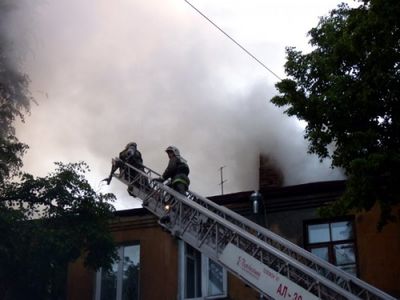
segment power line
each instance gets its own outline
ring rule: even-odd
[[[250,52],[240,44],[222,29],[215,23],[204,14],[192,4],[189,1],[185,0],[184,1],[188,4],[202,16],[221,32],[238,46],[244,51],[257,62],[272,74],[278,79],[281,80],[283,80],[275,73]]]

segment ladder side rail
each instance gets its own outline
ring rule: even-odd
[[[218,210],[225,215],[225,219],[228,219],[228,216],[233,219],[239,224],[242,224],[252,229],[248,233],[256,236],[266,242],[270,239],[279,246],[282,247],[287,248],[289,252],[292,252],[298,255],[302,258],[308,261],[308,266],[314,269],[322,268],[332,273],[346,281],[351,283],[383,299],[390,299],[397,300],[384,292],[369,284],[355,276],[348,273],[295,244],[274,233],[266,228],[255,223],[235,212],[223,206],[221,206],[210,200],[196,193],[191,192],[194,196],[208,206]],[[297,256],[292,256],[297,260],[301,261]]]
[[[162,184],[159,184],[160,188],[172,195],[177,199],[184,202],[189,205],[196,204],[197,208],[205,209],[205,215],[210,218],[207,212],[212,212],[215,216],[225,220],[225,224],[232,223],[249,235],[267,245],[269,239],[287,249],[305,259],[311,262],[311,266],[303,263],[297,256],[287,256],[294,259],[304,267],[312,269],[315,272],[319,269],[329,271],[325,274],[334,273],[336,276],[333,281],[330,277],[322,277],[337,284],[338,276],[340,281],[350,283],[360,289],[376,296],[382,299],[396,299],[352,275],[332,265],[302,248],[286,240],[263,227],[224,207],[217,204],[206,198],[191,191],[187,194],[196,198],[195,201],[187,199],[182,195]],[[160,176],[158,173],[145,166],[143,171],[129,164],[125,163],[127,167],[132,169],[142,176],[151,181],[154,175]],[[271,244],[280,251],[284,251],[279,247],[279,248]],[[244,225],[248,227],[250,230],[245,230]],[[315,274],[321,276],[319,272]]]
[[[124,172],[128,172],[128,176],[125,177],[126,173],[121,174],[112,174],[115,178],[123,183],[128,186],[133,186],[141,191],[142,195],[137,195],[143,202],[149,200],[146,198],[153,198],[156,204],[156,205],[151,212],[159,218],[166,214],[162,203],[167,196],[166,191],[159,189],[159,184],[151,180],[157,178],[161,176],[160,174],[144,165],[142,165],[143,169],[139,169],[135,167],[128,163],[124,162],[125,169]],[[140,188],[135,184],[139,182]],[[134,176],[130,176],[131,174],[135,174]],[[143,199],[139,197],[143,195]]]
[[[213,220],[212,216],[220,218],[219,226],[230,229],[234,234],[238,233],[225,225],[229,224],[235,228],[242,230],[236,225],[230,223],[211,212],[207,209],[192,201],[188,199],[182,195],[168,187],[160,183],[155,183],[155,188],[157,188],[159,192],[164,192],[164,194],[172,195],[176,199],[177,199],[180,205],[185,204],[185,206],[190,207],[197,215],[201,215],[205,216],[209,220]],[[206,249],[199,249],[199,245],[193,241],[199,241],[199,238],[197,236],[187,233],[188,237],[182,236],[180,237],[202,252]],[[209,249],[206,253],[217,261],[219,261],[218,254],[214,249],[214,253],[210,251],[211,247],[205,243],[203,248]],[[346,293],[346,291],[336,286],[329,282],[327,282],[327,290],[333,290],[337,289],[337,294]],[[285,260],[286,264],[291,266],[292,268],[297,269],[296,266],[291,263],[290,257]],[[314,279],[317,275],[313,274],[313,275],[308,274],[308,276],[315,282],[311,284],[317,283],[316,279]],[[247,239],[248,235],[245,231],[241,231],[245,234],[240,235],[242,239]],[[150,210],[151,212],[156,214],[159,218],[161,216],[160,211],[154,211]],[[263,243],[268,246],[262,241],[255,239],[258,243]],[[324,281],[324,278],[321,277],[319,281]],[[311,270],[305,269],[305,272],[309,271],[314,272]],[[303,272],[304,270],[299,270],[299,272]],[[264,249],[264,250],[268,252],[268,249]],[[276,252],[279,253],[279,251],[275,249]],[[332,284],[331,288],[328,287]],[[282,276],[286,276],[283,273]],[[347,298],[348,299],[354,299],[352,298]],[[121,178],[120,180],[124,182]],[[219,220],[214,220],[215,222]],[[231,269],[230,271],[234,273]],[[302,267],[300,264],[300,268]],[[149,209],[148,207],[145,208]]]
[[[206,203],[211,206],[219,210],[236,221],[238,224],[242,224],[247,226],[253,230],[248,232],[256,236],[265,241],[263,238],[269,239],[274,241],[279,245],[289,249],[291,251],[302,256],[308,260],[320,266],[327,268],[334,267],[332,268],[336,271],[337,268],[326,261],[314,255],[308,251],[301,247],[285,239],[264,227],[261,226],[253,222],[239,214],[223,206],[217,204],[208,199],[195,194],[197,198],[201,199]],[[339,269],[339,274],[344,276],[347,279],[353,279],[353,276],[348,273],[344,271]]]
[[[139,169],[130,164],[126,162],[124,162],[124,165],[145,176],[149,178],[147,179],[154,179],[153,176],[155,175],[159,177],[161,176],[159,173],[144,165],[142,165],[142,166],[144,170]]]
[[[210,220],[217,223],[227,229],[235,235],[237,235],[241,239],[247,241],[254,247],[258,247],[277,258],[283,261],[288,266],[306,275],[314,280],[314,284],[319,284],[332,291],[348,299],[360,299],[360,298],[326,278],[314,270],[307,267],[295,260],[291,257],[259,239],[253,235],[249,235],[246,231],[236,225],[226,221],[225,219],[219,216],[200,205],[188,199],[179,193],[165,186],[160,185],[160,188],[166,191],[178,199],[178,201],[196,211]],[[213,258],[222,263],[219,259],[220,254],[215,251],[211,258]],[[200,250],[198,243],[191,245]],[[287,277],[284,273],[280,275]],[[221,253],[224,250],[220,248]],[[237,246],[241,246],[240,242]],[[229,266],[224,266],[229,269]],[[209,255],[213,253],[208,253]]]
[[[267,239],[269,239],[277,243],[278,245],[288,249],[293,252],[300,255],[317,264],[327,268],[332,267],[336,271],[336,267],[323,260],[297,245],[285,239],[263,227],[255,223],[235,212],[217,204],[213,202],[206,198],[196,195],[196,197],[200,199],[203,198],[202,201],[224,213],[223,218],[229,220],[234,220],[233,223],[244,229],[248,231],[248,233],[255,236],[268,243]],[[339,273],[348,279],[352,279],[350,274],[340,270]],[[247,226],[251,231],[247,230],[245,226],[241,226],[242,224]]]

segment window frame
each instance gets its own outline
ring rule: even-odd
[[[120,244],[117,248],[117,254],[119,258],[117,265],[117,276],[116,281],[117,279],[116,296],[116,300],[122,300],[123,282],[123,277],[124,255],[124,248],[132,246],[139,246],[139,266],[138,273],[139,271],[138,282],[138,299],[140,299],[140,273],[141,267],[140,269],[141,255],[141,246],[139,242],[133,242],[129,243]],[[101,300],[101,287],[103,268],[100,268],[95,275],[95,287],[93,300]]]
[[[355,266],[355,274],[349,273],[358,277],[359,275],[359,265],[357,244],[356,227],[355,220],[354,216],[343,216],[345,217],[330,218],[318,219],[314,219],[303,221],[304,243],[304,247],[307,251],[311,252],[312,249],[321,248],[328,248],[328,262],[340,268],[347,265],[345,264],[337,265],[336,261],[335,252],[335,246],[340,245],[348,244],[352,244],[354,249],[354,254],[355,258],[354,262]],[[329,230],[329,241],[319,242],[310,243],[309,226],[314,225],[318,225],[321,224],[328,224]],[[339,223],[341,222],[348,222],[351,224],[353,237],[348,239],[338,240],[332,240],[332,229],[331,225],[335,223]]]
[[[185,298],[185,294],[186,288],[185,283],[186,273],[185,275],[186,265],[186,244],[183,240],[179,240],[178,248],[179,250],[179,256],[178,279],[178,284],[179,288],[178,293],[178,299],[183,300],[189,300],[212,299],[217,299],[226,298],[228,294],[228,279],[227,270],[220,264],[214,260],[212,260],[202,253],[193,247],[195,251],[199,252],[201,256],[201,269],[200,286],[201,296],[193,298]],[[208,276],[209,272],[209,260],[222,267],[223,273],[223,277],[222,281],[223,285],[223,293],[219,295],[207,296],[210,281]]]

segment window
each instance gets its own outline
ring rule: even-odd
[[[181,240],[179,245],[180,253],[180,299],[215,299],[227,296],[227,273],[225,269],[217,263],[207,257],[194,248],[182,241]]]
[[[114,263],[111,270],[108,271],[101,269],[96,273],[96,283],[95,300],[134,300],[139,299],[139,281],[140,259],[140,245],[131,245],[127,246],[123,246],[118,248],[119,261]]]
[[[354,231],[354,225],[353,220],[347,219],[327,222],[325,221],[318,221],[308,222],[305,224],[306,234],[305,248],[314,254],[327,261],[354,275],[357,275],[356,247]]]

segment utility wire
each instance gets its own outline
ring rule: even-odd
[[[192,4],[189,1],[185,0],[184,1],[188,4],[202,16],[221,32],[238,46],[244,51],[257,62],[272,74],[278,79],[281,80],[283,80],[275,73],[263,63],[258,59],[250,52],[246,49],[222,29],[215,23],[204,14]]]

